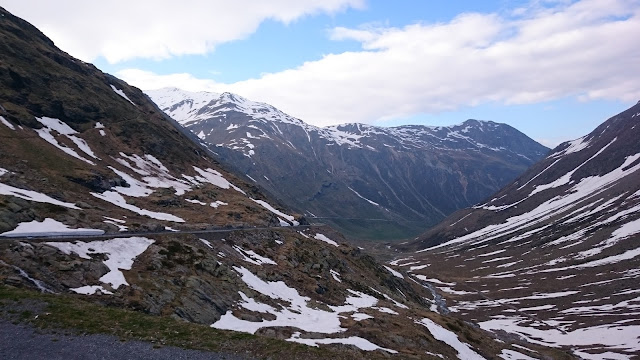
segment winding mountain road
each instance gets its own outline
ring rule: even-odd
[[[260,227],[240,228],[218,229],[192,230],[169,230],[150,232],[124,232],[109,234],[93,234],[53,233],[46,235],[8,236],[4,236],[0,235],[0,240],[26,240],[34,242],[51,241],[64,241],[75,240],[98,239],[123,238],[126,237],[163,235],[174,234],[206,234],[227,233],[241,231],[257,231],[261,230],[292,229],[301,229],[324,226],[324,224],[314,224],[312,225],[303,225],[284,227],[280,226],[268,227]]]

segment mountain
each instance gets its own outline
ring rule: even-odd
[[[485,203],[456,212],[440,224],[398,250],[404,253],[393,263],[413,270],[414,277],[430,280],[448,300],[449,310],[462,318],[476,322],[484,329],[514,333],[538,344],[578,348],[577,354],[585,359],[622,358],[639,355],[640,314],[640,168],[640,102],[634,106],[611,118],[584,137],[560,145],[511,184],[498,192]]]
[[[389,240],[413,237],[457,210],[477,203],[511,181],[548,152],[546,148],[509,126],[486,121],[469,120],[460,125],[447,127],[405,126],[389,128],[358,124],[348,124],[321,128],[307,124],[267,104],[253,102],[231,93],[218,94],[203,92],[194,93],[172,88],[146,92],[162,110],[209,144],[224,162],[230,164],[282,201],[298,211],[334,226],[352,238]]]
[[[63,52],[33,26],[0,8],[0,203],[0,317],[5,315],[4,307],[19,306],[20,321],[43,327],[56,326],[37,291],[80,302],[90,302],[109,315],[114,308],[133,310],[156,318],[175,319],[216,329],[243,332],[232,337],[248,342],[236,352],[250,357],[363,359],[395,357],[402,358],[491,358],[536,353],[549,356],[570,358],[564,351],[500,339],[463,321],[428,310],[436,299],[428,288],[381,264],[360,249],[343,244],[343,238],[328,227],[296,226],[304,221],[244,180],[223,168],[210,153],[161,112],[141,91]],[[66,310],[70,321],[87,325],[95,319],[78,319],[78,313]],[[148,334],[151,322],[138,321],[133,328]],[[268,347],[254,347],[256,336],[271,339]],[[18,287],[35,290],[8,296],[9,289]],[[182,338],[189,334],[174,332],[172,338]],[[209,330],[193,325],[192,332]]]

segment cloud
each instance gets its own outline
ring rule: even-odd
[[[84,61],[93,61],[102,55],[110,64],[137,58],[162,59],[182,55],[204,54],[210,52],[219,44],[244,38],[255,32],[261,22],[268,19],[289,23],[303,16],[320,12],[333,13],[351,7],[360,8],[364,6],[364,0],[192,0],[178,1],[164,0],[148,1],[140,0],[130,1],[118,0],[102,1],[70,0],[51,1],[47,0],[4,0],[2,6],[16,15],[24,18],[49,36],[61,48]]]
[[[153,90],[168,87],[175,87],[189,91],[203,91],[218,92],[220,88],[226,87],[226,85],[217,83],[209,79],[199,79],[188,73],[177,73],[166,75],[158,75],[152,72],[138,69],[125,69],[117,72],[115,75],[131,84],[146,90]]]
[[[536,138],[535,141],[551,149],[553,149],[562,143],[566,142],[567,141],[573,140],[573,137],[567,136],[558,136],[560,137],[540,138]]]
[[[370,123],[428,113],[432,114],[487,103],[510,104],[529,104],[574,97],[584,101],[599,99],[630,101],[640,99],[640,48],[636,34],[640,34],[640,7],[638,0],[585,0],[576,2],[556,1],[505,14],[462,14],[448,22],[432,24],[417,23],[400,28],[387,27],[335,28],[330,35],[333,40],[356,40],[361,43],[362,50],[328,55],[319,60],[307,62],[296,68],[230,84],[223,84],[188,78],[182,84],[186,87],[233,92],[254,100],[270,103],[295,116],[317,125],[356,122]],[[141,87],[154,88],[147,82],[119,73],[125,79]],[[169,77],[147,73],[147,77],[168,80]]]

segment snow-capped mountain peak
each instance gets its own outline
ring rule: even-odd
[[[168,115],[175,118],[210,146],[227,161],[264,187],[283,198],[291,200],[291,206],[311,214],[350,217],[362,216],[367,211],[366,218],[410,218],[416,232],[461,207],[476,203],[513,178],[536,160],[544,156],[548,150],[510,126],[487,121],[468,120],[458,125],[437,127],[417,125],[386,127],[357,123],[348,123],[325,127],[310,125],[267,104],[252,101],[228,92],[210,98],[201,109],[189,108],[189,112],[184,111],[186,105],[195,104],[194,95],[188,95],[189,104],[185,104],[185,99],[174,98],[176,91],[166,90],[172,95],[148,93]],[[328,206],[330,201],[351,199],[353,204],[340,210]],[[478,169],[485,166],[491,168],[491,174]],[[442,179],[450,179],[447,185]],[[331,196],[322,195],[331,191]]]

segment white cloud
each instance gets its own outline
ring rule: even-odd
[[[175,87],[189,91],[200,91],[223,92],[218,90],[227,86],[208,79],[199,79],[188,73],[177,73],[166,75],[158,75],[152,72],[138,69],[126,69],[117,72],[115,75],[133,85],[145,90],[153,90],[168,87]]]
[[[364,6],[364,0],[190,0],[181,1],[161,0],[150,1],[138,0],[133,1],[115,0],[106,1],[64,0],[57,1],[43,0],[4,0],[2,6],[17,16],[23,17],[50,37],[61,48],[84,61],[92,61],[101,56],[111,63],[115,63],[135,58],[147,58],[162,59],[174,56],[209,53],[218,44],[244,38],[256,31],[262,21],[272,19],[285,23],[291,22],[303,16],[320,12],[333,13],[351,7],[360,8]]]
[[[640,48],[636,34],[640,34],[640,8],[638,0],[584,0],[578,2],[556,1],[552,7],[534,6],[508,15],[490,14],[463,14],[447,23],[409,25],[402,28],[335,28],[330,36],[334,39],[350,39],[362,42],[362,50],[328,55],[317,61],[307,62],[296,68],[230,84],[199,80],[185,75],[182,82],[172,84],[194,90],[231,91],[254,100],[269,103],[316,126],[348,122],[373,122],[425,113],[435,113],[492,102],[503,104],[529,104],[570,97],[576,97],[584,101],[599,99],[630,101],[640,99]],[[170,84],[171,76],[162,76],[146,73],[145,80],[122,71],[118,75],[142,88],[155,88],[157,83]]]
[[[559,137],[538,138],[534,139],[534,140],[543,145],[551,149],[552,149],[564,142],[568,141],[573,140],[573,138],[568,136],[557,136]]]

